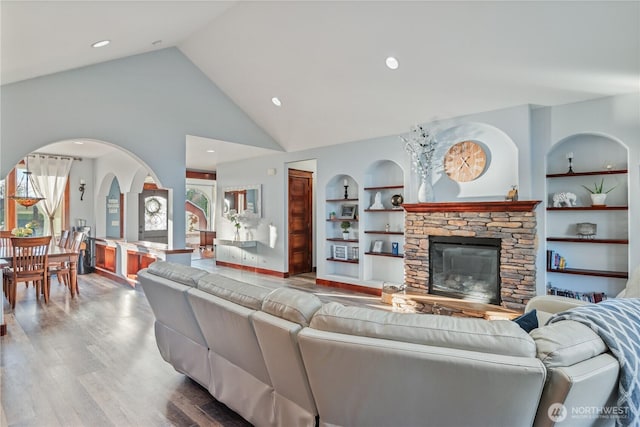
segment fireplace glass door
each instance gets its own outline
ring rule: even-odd
[[[431,236],[430,241],[430,250],[429,293],[486,303],[499,304],[499,273],[500,239],[493,239],[458,237],[439,237]]]

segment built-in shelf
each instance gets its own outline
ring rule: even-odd
[[[545,240],[552,242],[562,242],[581,243],[604,244],[628,244],[628,239],[606,239],[574,238],[567,238],[553,237],[549,237]]]
[[[334,238],[328,238],[325,240],[329,241],[340,242],[353,243],[357,243],[360,241],[357,239],[352,239]]]
[[[577,210],[586,211],[595,211],[618,210],[628,210],[628,206],[580,206],[576,207],[547,207],[547,211],[579,211]]]
[[[626,169],[619,170],[615,170],[605,171],[607,170],[599,171],[594,171],[580,172],[570,173],[548,174],[545,176],[548,178],[558,178],[577,177],[581,176],[604,175],[625,174],[629,171]]]
[[[344,199],[346,198],[341,198],[339,199],[327,199],[326,202],[358,202],[359,199],[355,198],[350,198]]]
[[[257,241],[253,240],[240,241],[232,240],[219,239],[215,239],[214,241],[216,245],[227,246],[231,246],[244,248],[255,247],[257,246]]]
[[[404,187],[404,185],[393,185],[389,186],[385,186],[365,187],[364,190],[366,191],[387,190],[392,189],[403,189]]]
[[[365,252],[365,255],[379,256],[397,258],[404,258],[404,254],[401,254],[395,255],[389,252]]]
[[[358,219],[344,218],[336,218],[332,219],[327,219],[327,222],[338,222],[347,221],[358,222]]]
[[[595,270],[568,268],[564,269],[547,269],[547,272],[564,274],[581,275],[586,276],[607,277],[614,278],[627,279],[628,277],[628,272],[617,271]]]
[[[354,260],[354,259],[345,260],[332,258],[327,258],[326,260],[328,261],[337,262],[354,264],[358,264],[359,262],[358,258]]]
[[[398,212],[402,213],[405,211],[401,208],[396,208],[398,209],[365,209],[364,212]]]
[[[402,231],[393,231],[365,230],[364,233],[368,234],[372,234],[391,235],[404,235],[404,232]]]

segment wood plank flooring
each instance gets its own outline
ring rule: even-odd
[[[176,371],[162,359],[156,346],[153,329],[154,317],[141,288],[135,289],[113,282],[101,276],[92,274],[79,276],[80,295],[74,299],[54,279],[49,305],[35,298],[35,288],[19,286],[16,309],[12,314],[5,300],[4,307],[8,333],[0,339],[0,427],[28,426],[249,426],[247,422],[211,396],[204,388]],[[210,258],[193,262],[197,266],[249,282],[280,286],[287,285],[316,292],[322,299],[388,309],[375,297],[315,286],[312,277],[281,279],[228,269],[217,269]]]

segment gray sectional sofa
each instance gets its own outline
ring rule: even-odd
[[[138,277],[155,315],[155,334],[161,356],[178,371],[198,382],[214,396],[256,426],[531,426],[549,426],[555,423],[548,410],[554,404],[602,407],[615,404],[619,365],[600,338],[587,327],[572,321],[558,322],[527,333],[513,322],[504,320],[492,321],[420,314],[403,314],[322,302],[313,294],[289,288],[273,289],[245,283],[187,266],[159,261],[139,272]],[[545,311],[558,311],[573,304],[572,300],[537,297],[529,304],[543,317]],[[567,418],[561,425],[612,425],[614,421],[600,418]]]

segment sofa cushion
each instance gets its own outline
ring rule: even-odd
[[[217,274],[210,273],[200,278],[197,284],[197,288],[203,291],[248,308],[256,310],[260,310],[263,300],[269,293],[271,289],[248,283],[242,282]]]
[[[272,291],[265,299],[262,304],[262,311],[304,326],[308,326],[314,313],[321,308],[322,303],[318,297],[310,293],[288,288],[279,288]]]
[[[358,307],[344,306],[338,303],[333,302],[324,305],[313,317],[310,326],[320,330],[434,346],[513,356],[536,357],[536,348],[533,339],[514,322],[507,320],[490,321],[482,319],[460,318],[436,315],[395,313]]]
[[[167,261],[157,261],[148,266],[148,272],[154,275],[162,277],[188,286],[195,287],[200,278],[208,274],[206,271],[194,267]]]
[[[570,366],[582,361],[592,358],[607,351],[607,346],[593,330],[587,326],[574,321],[567,320],[558,322],[535,329],[530,334],[537,346],[537,357],[548,367],[553,367]]]

